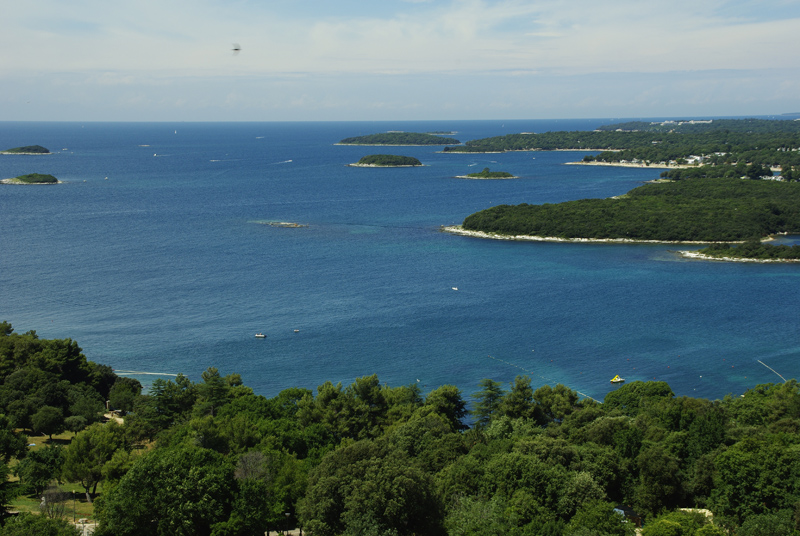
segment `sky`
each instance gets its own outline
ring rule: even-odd
[[[270,121],[621,118],[768,115],[800,112],[800,0],[376,0],[141,0],[122,2],[103,0],[0,0],[0,121]]]

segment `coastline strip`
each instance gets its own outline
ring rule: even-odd
[[[440,231],[452,234],[477,238],[500,240],[535,241],[544,242],[573,243],[606,243],[629,244],[645,243],[652,244],[713,244],[718,242],[706,241],[678,241],[656,240],[641,240],[621,238],[573,238],[551,237],[531,235],[507,235],[489,232],[466,230],[460,225],[442,226]],[[736,243],[738,242],[729,241],[725,243]]]
[[[720,257],[712,256],[693,251],[678,251],[679,254],[685,258],[697,260],[731,262],[767,263],[789,263],[800,262],[800,259],[763,259],[740,257]]]
[[[563,165],[574,165],[597,166],[622,167],[636,168],[649,169],[647,168],[660,169],[686,169],[694,166],[682,164],[668,164],[663,162],[646,164],[634,162],[611,162],[593,161],[589,162],[579,161],[574,162],[567,162]]]
[[[571,238],[549,237],[530,235],[507,235],[487,232],[466,230],[460,225],[453,226],[441,226],[439,231],[451,234],[475,238],[499,240],[548,242],[563,243],[595,243],[618,244],[675,244],[684,245],[695,244],[699,245],[721,243],[709,241],[674,241],[652,240],[642,240],[615,238],[602,239],[586,238]],[[689,250],[679,250],[675,252],[685,258],[695,260],[729,262],[770,263],[793,263],[800,262],[800,259],[762,259],[739,257],[716,257]],[[727,241],[723,243],[743,243],[743,241]]]

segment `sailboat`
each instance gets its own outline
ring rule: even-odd
[[[621,376],[617,375],[611,379],[610,382],[613,383],[620,383],[625,382],[625,379],[620,377]]]

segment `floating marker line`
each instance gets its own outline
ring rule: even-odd
[[[509,366],[517,368],[533,376],[538,377],[550,383],[558,383],[556,381],[546,377],[536,374],[529,370],[523,367],[513,363],[488,355],[488,357],[495,360],[505,364]],[[574,391],[583,397],[598,401],[590,396],[577,390]]]
[[[150,375],[171,376],[175,377],[179,374],[163,373],[152,372],[132,371],[114,370],[114,374],[127,374],[146,375]]]
[[[786,383],[787,381],[785,378],[772,368],[767,365],[761,361],[759,360],[757,360],[758,362],[770,370],[778,376]]]

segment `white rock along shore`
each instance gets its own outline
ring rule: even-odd
[[[578,243],[631,243],[674,244],[711,244],[717,242],[703,241],[676,241],[654,240],[642,240],[619,238],[595,239],[597,238],[572,238],[550,237],[530,235],[506,235],[486,232],[466,230],[460,225],[454,226],[442,226],[441,231],[449,233],[464,236],[489,239],[502,240],[536,241],[547,242]],[[726,243],[735,243],[731,241]]]
[[[453,226],[441,226],[441,232],[477,238],[500,240],[534,241],[568,243],[619,243],[634,244],[639,243],[662,244],[712,244],[721,242],[703,241],[678,241],[619,239],[566,238],[528,235],[505,235],[494,233],[466,230],[460,225]],[[771,263],[800,262],[800,259],[758,259],[731,257],[715,257],[703,254],[690,250],[679,250],[675,252],[686,259],[732,262]],[[743,243],[740,241],[727,241],[724,243]],[[768,238],[764,241],[772,240]]]

